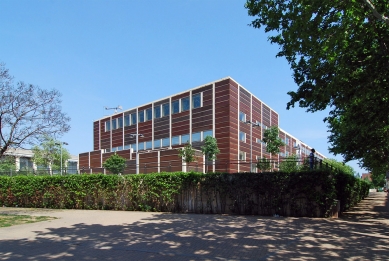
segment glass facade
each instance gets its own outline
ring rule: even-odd
[[[152,120],[152,109],[150,108],[148,109],[146,109],[146,121]]]
[[[139,123],[141,123],[145,121],[144,115],[144,111],[142,110],[143,111],[139,111],[138,113],[139,117],[138,115]]]
[[[154,117],[156,118],[160,118],[161,116],[161,106],[157,106],[155,107],[154,108]]]
[[[201,94],[199,93],[192,96],[192,106],[193,108],[197,108],[201,107]]]
[[[190,107],[189,104],[189,97],[185,97],[187,98],[182,98],[181,101],[181,109],[182,113],[184,111],[188,111]]]
[[[170,113],[170,108],[169,103],[166,103],[162,105],[162,108],[163,116],[168,116]]]
[[[175,100],[177,101],[172,101],[172,114],[179,113],[179,100]]]

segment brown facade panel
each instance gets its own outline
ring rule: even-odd
[[[112,147],[124,146],[123,145],[123,129],[117,129],[112,131]]]
[[[152,104],[147,104],[149,105],[145,105],[143,106],[138,108],[138,112],[144,110],[151,108],[152,108]]]
[[[169,99],[165,99],[154,103],[154,106],[158,106],[166,103],[169,103]]]
[[[202,87],[192,91],[192,95],[195,94],[202,92],[206,92],[207,91],[212,90],[213,85],[212,87],[212,85],[209,85]]]
[[[172,96],[171,100],[172,98],[172,101],[174,101],[182,98],[189,97],[190,93],[188,92],[183,93],[178,95]]]
[[[87,153],[83,153],[79,154],[79,160],[78,165],[79,163],[79,168],[85,167],[83,168],[89,168],[89,152]]]
[[[95,121],[93,124],[93,144],[94,150],[98,150],[99,148],[99,140],[100,136],[99,135],[100,131],[99,126],[99,121]]]

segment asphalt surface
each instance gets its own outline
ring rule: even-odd
[[[389,203],[387,194],[383,192],[372,193],[356,207],[337,219],[267,217],[253,216],[183,214],[84,210],[65,210],[10,208],[0,208],[0,214],[22,214],[57,217],[59,219],[0,228],[0,260],[176,260],[389,260]]]

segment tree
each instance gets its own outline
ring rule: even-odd
[[[297,155],[290,155],[284,159],[279,165],[279,171],[282,172],[290,173],[291,172],[297,172],[301,170],[302,166],[303,165],[298,165],[298,162],[299,160]]]
[[[212,161],[217,159],[216,155],[220,153],[220,151],[217,145],[217,139],[211,136],[206,136],[204,140],[204,146],[201,147],[201,150],[206,159],[207,162]]]
[[[257,163],[256,165],[259,170],[264,171],[271,170],[271,161],[268,159],[264,157],[260,159],[259,158]]]
[[[4,156],[0,158],[0,172],[13,170],[14,172],[16,169],[16,165],[15,158],[14,156],[4,155]]]
[[[0,64],[0,158],[10,148],[14,148],[23,147],[23,145],[32,145],[42,142],[41,138],[45,136],[59,136],[66,132],[71,128],[67,123],[71,120],[61,110],[61,94],[56,90],[45,90],[31,84],[26,84],[22,82],[18,82],[15,87],[13,83],[13,79],[10,75],[4,64]]]
[[[188,164],[195,161],[195,151],[192,147],[190,143],[189,142],[184,146],[186,147],[178,149],[179,154],[178,154],[180,158],[182,158],[184,162],[186,162]]]
[[[271,127],[265,130],[263,136],[263,140],[266,144],[266,150],[267,152],[272,154],[276,154],[280,153],[280,147],[285,145],[279,136],[279,128],[276,126],[271,126]]]
[[[389,8],[388,1],[369,0],[355,1],[326,0],[320,1],[290,0],[247,0],[246,5],[249,15],[258,17],[250,24],[256,28],[265,27],[265,32],[275,32],[269,38],[270,42],[280,45],[280,51],[277,56],[286,58],[292,69],[294,80],[298,86],[298,90],[288,92],[291,99],[287,105],[288,109],[294,107],[295,103],[311,112],[322,110],[329,108],[329,115],[324,120],[328,122],[330,135],[329,139],[331,152],[342,155],[346,162],[350,160],[359,160],[361,166],[370,169],[384,166],[389,168],[389,117],[386,110],[389,106],[389,85],[387,70],[389,66],[389,32],[388,19],[385,14]]]
[[[385,172],[377,171],[373,171],[371,174],[372,184],[373,184],[375,188],[381,188],[385,185],[386,181],[386,174]]]
[[[341,171],[350,175],[354,176],[357,174],[355,170],[350,166],[344,163],[345,162],[340,162],[334,159],[328,158],[327,158],[323,160],[323,164],[329,166],[330,166],[336,169],[341,170]]]
[[[126,166],[126,159],[116,154],[116,152],[108,158],[103,164],[103,167],[114,174],[118,174],[123,173],[124,170]]]
[[[38,146],[35,146],[31,149],[34,155],[32,159],[34,163],[38,166],[44,167],[53,170],[60,170],[60,165],[65,166],[66,161],[70,158],[70,154],[67,149],[62,146],[60,141],[55,140],[51,137],[45,136],[42,143]],[[62,151],[62,165],[61,162],[61,149]]]

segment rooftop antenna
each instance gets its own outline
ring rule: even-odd
[[[117,110],[122,110],[122,106],[121,105],[117,105],[119,106],[112,108],[104,107],[106,111],[107,110],[115,110],[114,113],[117,113]]]

